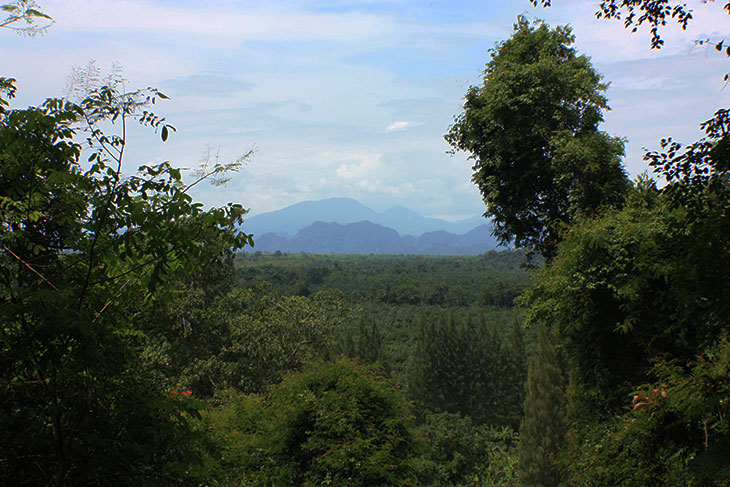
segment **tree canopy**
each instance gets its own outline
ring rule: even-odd
[[[532,23],[520,16],[511,38],[497,45],[492,51],[482,85],[469,88],[465,97],[464,112],[457,118],[445,138],[453,148],[468,152],[474,161],[473,181],[478,185],[487,206],[485,216],[493,216],[496,236],[504,243],[514,241],[516,246],[531,248],[549,259],[555,256],[561,233],[576,217],[596,215],[604,206],[619,206],[629,185],[621,164],[624,148],[623,140],[599,131],[603,110],[609,108],[603,93],[607,87],[586,56],[578,55],[572,46],[574,38],[569,27],[550,28],[542,22]]]

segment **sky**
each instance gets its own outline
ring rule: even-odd
[[[647,28],[633,35],[619,22],[594,19],[598,0],[553,0],[551,9],[534,8],[528,0],[429,1],[387,0],[244,1],[240,0],[39,0],[40,7],[56,21],[45,35],[29,38],[0,31],[0,75],[17,78],[18,94],[14,107],[38,104],[49,97],[65,96],[71,71],[92,61],[105,72],[120,65],[129,88],[156,87],[171,98],[154,109],[178,129],[164,144],[148,129],[130,127],[124,170],[131,173],[140,165],[170,160],[177,167],[196,168],[210,147],[221,163],[234,160],[253,149],[255,154],[224,187],[199,186],[195,196],[207,205],[241,203],[255,215],[303,201],[349,196],[380,212],[399,204],[427,216],[455,220],[481,215],[485,209],[478,190],[471,181],[472,163],[463,152],[452,156],[443,137],[462,108],[464,94],[470,86],[481,84],[490,49],[510,35],[518,15],[543,19],[553,26],[571,24],[579,53],[587,55],[610,84],[607,94],[611,108],[600,129],[627,140],[625,166],[631,178],[647,170],[643,149],[656,150],[665,136],[688,144],[700,138],[699,124],[728,103],[723,78],[730,62],[711,48],[694,46],[693,39],[718,39],[728,32],[730,17],[722,11],[723,2],[687,1],[695,16],[686,32],[673,25],[664,29],[665,48],[651,51]]]

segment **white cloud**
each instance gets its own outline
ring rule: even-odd
[[[423,122],[401,121],[397,121],[390,124],[386,129],[387,133],[388,132],[402,131],[412,127],[419,126],[424,124]]]
[[[65,30],[110,31],[116,30],[133,31],[145,31],[155,34],[180,36],[193,35],[215,38],[246,40],[273,40],[277,41],[315,39],[354,39],[375,34],[383,28],[383,18],[368,14],[356,12],[343,14],[323,13],[309,13],[290,9],[285,6],[262,8],[243,8],[230,4],[199,2],[192,4],[174,5],[146,0],[54,0],[44,4],[45,9],[56,21],[55,29]],[[185,42],[185,37],[177,37],[176,42]]]
[[[346,180],[357,180],[361,182],[364,182],[376,175],[381,174],[384,168],[381,159],[381,154],[375,154],[362,156],[360,162],[345,163],[341,164],[336,170],[336,175],[340,178]]]

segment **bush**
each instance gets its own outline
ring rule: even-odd
[[[240,397],[207,414],[211,430],[221,444],[224,454],[218,478],[246,485],[297,485],[301,486],[330,485],[364,486],[381,485],[396,486],[415,485],[413,462],[416,444],[410,430],[410,417],[404,397],[372,367],[364,367],[347,360],[341,360],[335,363],[315,364],[301,372],[290,375],[280,384],[270,389],[267,397],[257,396]]]

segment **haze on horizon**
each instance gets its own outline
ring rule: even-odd
[[[478,190],[471,182],[471,164],[463,153],[449,157],[443,135],[459,112],[467,88],[480,82],[490,47],[509,36],[518,14],[544,19],[551,25],[573,25],[578,51],[591,57],[597,70],[611,83],[607,94],[612,111],[607,113],[603,131],[627,138],[626,168],[633,177],[646,170],[642,148],[657,149],[663,136],[690,143],[699,137],[699,123],[711,117],[728,95],[723,86],[726,58],[691,41],[719,36],[724,18],[721,2],[689,1],[695,18],[686,32],[672,25],[663,34],[666,44],[661,51],[650,51],[646,28],[631,36],[620,23],[595,20],[596,0],[555,0],[551,9],[533,8],[528,0],[436,1],[393,0],[389,1],[337,0],[256,2],[229,0],[205,2],[161,0],[46,0],[41,5],[57,22],[45,36],[29,39],[5,35],[2,40],[3,74],[18,78],[17,108],[42,102],[46,97],[63,96],[71,69],[94,60],[104,71],[121,64],[130,87],[156,86],[173,99],[156,107],[178,130],[165,145],[145,130],[133,130],[128,141],[127,172],[144,163],[168,160],[181,167],[196,167],[207,146],[219,150],[222,161],[234,159],[255,146],[256,152],[250,163],[223,188],[200,188],[195,197],[212,206],[236,200],[251,209],[252,216],[304,201],[349,196],[378,211],[401,205],[426,216],[455,220],[476,216],[485,211]]]

